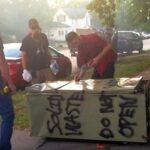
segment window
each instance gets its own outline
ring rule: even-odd
[[[59,30],[58,33],[59,36],[64,36],[64,31],[63,30]]]
[[[50,53],[52,57],[57,57],[58,55],[58,53],[54,50],[51,48],[49,48]]]

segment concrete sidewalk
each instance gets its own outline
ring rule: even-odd
[[[56,140],[50,140],[44,144],[44,145],[40,148],[37,147],[42,143],[43,143],[43,138],[33,137],[32,138],[29,134],[29,132],[23,131],[15,130],[13,134],[12,141],[12,150],[96,150],[96,144],[95,142],[91,143],[87,142],[72,142],[65,140],[66,141]],[[114,144],[109,144],[109,142],[106,146],[110,147],[109,148],[108,150],[150,150],[150,144]],[[102,149],[105,150],[107,149]]]
[[[38,148],[38,146],[42,144],[44,140],[43,138],[35,137],[31,137],[29,133],[29,132],[17,130],[14,130],[13,136],[12,139],[12,150],[96,150],[96,148],[95,143],[76,142],[71,142],[66,140],[66,141],[51,140],[47,141],[44,145]]]

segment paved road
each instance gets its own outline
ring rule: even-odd
[[[42,142],[43,144],[43,139],[41,138],[33,137],[29,136],[29,133],[22,131],[18,131],[16,130],[12,139],[12,150],[43,150],[96,150],[96,147],[94,143],[86,143],[76,142],[60,141],[54,140],[50,140],[43,145],[42,147],[38,148],[38,147]]]
[[[65,140],[67,141],[50,140],[43,145],[42,147],[38,148],[39,145],[43,143],[43,139],[41,138],[35,137],[31,137],[29,134],[29,132],[23,131],[15,130],[12,139],[12,150],[96,150],[96,143],[94,142],[72,142]],[[150,150],[150,144],[125,144],[119,143],[121,144],[113,144],[107,143],[106,146],[107,146],[111,149],[108,150]]]

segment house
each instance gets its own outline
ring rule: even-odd
[[[91,28],[91,22],[90,13],[84,8],[62,8],[64,9],[59,9],[54,16],[54,21],[63,23],[69,25],[71,27],[72,31],[77,31],[77,29],[87,29]]]
[[[65,41],[65,36],[68,32],[73,31],[79,32],[79,34],[81,33],[85,34],[83,33],[91,32],[91,20],[90,13],[84,8],[62,8],[57,10],[53,18],[53,21],[58,25],[54,25],[52,29],[51,30],[52,35],[51,38],[52,39],[58,42],[63,41]]]
[[[60,8],[62,9],[58,9],[53,17],[53,23],[51,23],[47,28],[51,30],[46,30],[45,32],[52,43],[61,43],[65,43],[65,36],[68,32],[73,31],[74,31],[80,34],[85,34],[93,32],[95,32],[95,30],[93,30],[92,25],[93,23],[91,22],[92,18],[92,15],[84,8]],[[64,44],[60,44],[62,45]]]
[[[51,22],[48,27],[45,28],[44,31],[46,34],[48,38],[52,45],[55,41],[59,42],[61,42],[65,41],[65,35],[69,32],[71,31],[71,27],[70,26],[63,23],[57,22]]]
[[[70,26],[63,23],[55,22],[50,22],[47,24],[42,26],[42,32],[44,32],[46,34],[49,41],[49,43],[50,45],[55,47],[59,46],[63,46],[64,48],[64,44],[66,47],[65,36],[66,34],[71,31],[71,27]]]

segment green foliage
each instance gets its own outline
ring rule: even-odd
[[[47,0],[7,0],[3,1],[0,1],[0,11],[1,9],[0,18],[1,22],[0,24],[1,32],[5,34],[15,35],[17,36],[17,40],[21,41],[23,37],[27,34],[27,25],[29,18],[35,17],[36,18],[39,20],[40,24],[44,25],[49,23],[51,19],[54,12],[54,10],[50,9]]]
[[[114,0],[94,0],[86,7],[90,10],[96,12],[101,20],[103,25],[109,27],[114,27],[115,25],[116,8],[116,1]]]
[[[104,26],[115,27],[119,29],[124,29],[128,30],[132,29],[147,30],[147,31],[149,30],[150,22],[150,1],[148,0],[92,0],[90,4],[88,5],[88,9],[97,13]]]
[[[29,128],[28,112],[27,106],[27,102],[26,98],[25,93],[24,91],[18,91],[17,94],[16,93],[13,97],[14,108],[15,114],[15,119],[14,124],[15,128],[23,129],[28,128]]]
[[[121,14],[120,15],[120,21],[121,23],[123,21],[124,25],[125,23],[125,29],[132,29],[147,30],[150,25],[150,1],[148,0],[127,0],[123,2],[122,2],[120,6],[122,7],[118,8],[121,10],[119,11],[123,13]],[[123,18],[122,20],[121,19],[122,18]],[[124,22],[123,20],[124,20],[125,20]]]
[[[131,77],[135,76],[140,72],[144,70],[149,67],[150,63],[150,58],[149,60],[150,55],[148,54],[142,54],[144,55],[132,56],[126,57],[119,60],[118,61],[116,64],[116,68],[115,77]]]

